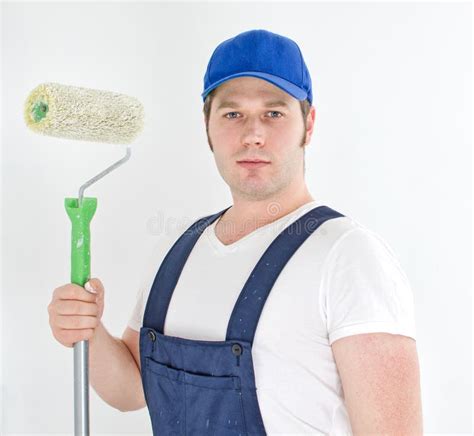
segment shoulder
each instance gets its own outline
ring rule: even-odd
[[[376,289],[385,286],[391,287],[396,285],[399,289],[410,287],[408,278],[402,266],[398,256],[383,236],[363,225],[354,219],[346,217],[332,220],[326,223],[328,235],[332,235],[331,240],[327,245],[323,265],[323,280],[332,292],[342,292],[343,288],[350,285],[350,289],[354,290],[360,287],[361,292],[372,286]]]
[[[349,216],[344,216],[328,220],[321,225],[321,232],[328,241],[328,247],[327,260],[344,257],[348,259],[358,257],[362,254],[375,256],[377,255],[395,259],[396,255],[392,248],[384,237],[378,233],[370,229],[355,219]]]
[[[168,217],[162,221],[159,227],[159,231],[154,232],[154,240],[151,245],[150,253],[148,257],[152,259],[152,263],[164,258],[167,253],[186,232],[194,225],[204,221],[204,219],[214,216],[217,212],[213,212],[204,214],[201,212],[197,213],[193,212],[192,214],[175,214],[171,213]]]

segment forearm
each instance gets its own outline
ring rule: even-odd
[[[141,409],[146,406],[143,390],[140,371],[130,351],[121,339],[111,336],[101,322],[93,338],[89,342],[89,379],[90,383],[99,396],[106,402],[113,407],[123,412]]]

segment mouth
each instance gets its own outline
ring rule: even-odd
[[[237,161],[238,164],[243,167],[248,168],[259,168],[270,164],[270,162],[256,159],[249,159],[247,160]]]

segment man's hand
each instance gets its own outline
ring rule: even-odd
[[[84,287],[71,283],[60,286],[53,291],[51,302],[48,306],[49,322],[54,337],[59,343],[71,349],[77,341],[92,340],[95,335],[103,314],[104,308],[104,287],[101,281],[97,278],[91,278],[89,281],[91,288],[86,283]]]
[[[349,336],[337,340],[331,345],[344,390],[345,400],[354,436],[367,436],[371,435],[384,436],[417,436],[423,434],[422,410],[419,367],[415,339],[406,336],[383,333],[371,333]]]

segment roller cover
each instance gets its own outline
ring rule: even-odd
[[[25,102],[24,115],[27,126],[36,132],[49,136],[86,141],[122,144],[130,144],[142,130],[144,122],[144,110],[142,105],[136,98],[114,92],[69,86],[56,83],[44,83],[37,86],[30,94]]]

